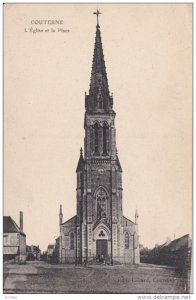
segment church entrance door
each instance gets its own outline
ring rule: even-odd
[[[108,255],[108,241],[104,239],[99,239],[101,240],[97,240],[96,243],[96,255],[97,259],[101,262],[104,262],[106,259]]]

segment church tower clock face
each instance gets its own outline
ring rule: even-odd
[[[104,173],[104,168],[98,168],[97,170],[98,174],[103,175]]]

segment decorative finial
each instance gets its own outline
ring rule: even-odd
[[[99,26],[99,16],[101,13],[97,8],[97,11],[92,13],[97,15],[97,26]]]
[[[139,216],[137,208],[136,207],[135,216],[135,224],[137,225],[138,224],[138,220]]]
[[[80,151],[80,155],[83,156],[83,150],[81,146]]]

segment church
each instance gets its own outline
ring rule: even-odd
[[[84,145],[84,151],[81,149],[76,171],[77,180],[76,195],[76,206],[77,214],[67,221],[63,222],[62,204],[60,207],[59,220],[60,234],[58,240],[58,263],[73,263],[78,264],[97,263],[110,264],[121,263],[140,264],[138,224],[138,213],[136,209],[134,222],[123,216],[122,197],[123,190],[122,185],[122,170],[117,151],[116,144],[115,112],[113,109],[113,96],[110,92],[108,82],[103,52],[99,22],[99,16],[100,12],[96,10],[97,20],[95,42],[91,75],[89,93],[85,95],[85,105],[84,128],[85,132]]]

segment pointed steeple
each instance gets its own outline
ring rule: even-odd
[[[84,166],[84,164],[83,151],[81,147],[80,151],[80,155],[77,167],[76,172],[82,171]]]
[[[100,27],[98,24],[96,27],[96,32],[95,43],[93,59],[91,77],[90,88],[89,93],[90,95],[94,93],[94,92],[98,92],[100,86],[102,88],[102,92],[105,91],[103,92],[107,95],[109,95],[109,89],[106,70],[105,64],[103,51],[101,37]]]
[[[89,95],[86,95],[86,107],[87,111],[100,112],[107,112],[112,110],[113,102],[113,97],[111,96],[110,95],[108,82],[106,70],[104,57],[102,44],[100,27],[97,20],[96,31],[95,42],[93,58],[91,75],[90,84]],[[95,14],[98,16],[100,13],[98,10]]]

